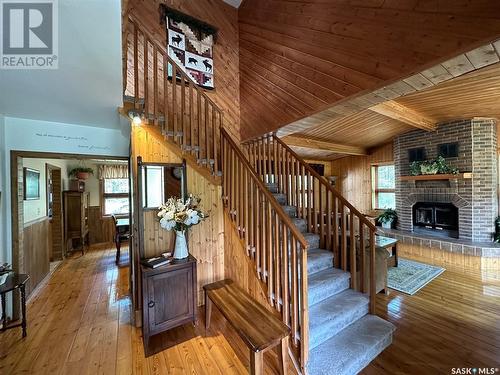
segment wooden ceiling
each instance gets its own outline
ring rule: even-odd
[[[437,63],[496,39],[500,36],[500,2],[483,0],[401,0],[397,1],[375,0],[342,0],[327,2],[323,0],[294,1],[270,0],[251,0],[243,3],[239,11],[239,21],[241,128],[242,138],[246,139],[273,130],[331,106],[335,102],[364,91],[370,91],[402,78],[431,67]],[[392,124],[390,129],[402,126],[397,124]]]
[[[500,118],[500,62],[487,67],[477,70],[432,87],[428,89],[395,99],[393,102],[405,107],[437,124],[445,121],[478,117]],[[296,138],[321,140],[326,143],[341,144],[352,146],[363,147],[369,149],[385,143],[400,134],[416,129],[416,127],[383,115],[366,108],[361,112],[345,116],[339,116],[303,131],[294,133],[292,137]],[[300,149],[296,151],[303,157],[310,157],[314,150]],[[328,161],[329,157],[324,151],[315,158],[320,160],[320,155],[325,155]],[[349,151],[344,154],[354,154]],[[284,137],[285,142],[288,137]]]

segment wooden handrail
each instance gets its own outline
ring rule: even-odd
[[[150,33],[133,14],[129,14],[127,26],[128,32],[124,33],[127,60],[127,81],[125,87],[125,97],[132,97],[133,105],[136,111],[142,114],[144,123],[158,127],[166,138],[179,146],[184,154],[191,153],[190,157],[199,164],[206,166],[207,172],[218,178],[221,174],[220,130],[224,121],[224,113],[208,95],[204,89],[200,88],[190,75],[169,56],[167,48]]]
[[[283,222],[289,227],[292,234],[296,237],[303,247],[305,249],[308,245],[308,244],[302,233],[296,228],[291,219],[284,211],[282,207],[276,200],[266,187],[260,178],[256,174],[253,168],[248,161],[246,157],[239,147],[226,130],[223,127],[221,130],[221,134],[225,137],[227,142],[234,148],[234,151],[241,160],[242,164],[247,168],[249,174],[262,193],[269,201],[271,205],[276,211]]]
[[[370,312],[375,313],[375,237],[376,227],[345,198],[287,145],[273,133],[269,133],[244,143],[245,150],[251,163],[261,180],[276,184],[278,192],[285,195],[287,204],[297,208],[298,217],[305,220],[307,231],[319,235],[321,248],[334,252],[335,267],[351,272],[351,288],[363,292],[370,292]],[[366,268],[366,253],[367,249],[369,253],[370,269]]]
[[[314,177],[329,190],[342,202],[344,206],[348,207],[355,215],[361,218],[364,224],[374,231],[377,230],[376,226],[370,221],[346,199],[341,195],[339,191],[330,184],[315,171],[308,163],[304,162],[302,158],[292,149],[278,137],[273,133],[272,135],[274,140],[279,143],[303,165],[308,172]]]
[[[241,149],[224,128],[221,128],[223,184],[223,201],[230,218],[234,222],[247,251],[247,255],[254,261],[258,278],[265,284],[270,305],[281,315],[284,323],[291,327],[291,336],[293,353],[303,370],[307,362],[308,350],[308,294],[307,261],[308,243],[304,236],[293,223],[291,219],[268,189]]]

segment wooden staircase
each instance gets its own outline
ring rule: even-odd
[[[124,95],[124,114],[131,112],[141,117],[143,125],[152,127],[192,166],[212,180],[222,184],[225,210],[233,222],[249,258],[255,266],[255,274],[265,291],[270,306],[291,329],[291,354],[300,372],[306,373],[311,350],[309,339],[310,333],[315,332],[314,323],[309,321],[312,306],[349,290],[357,297],[356,311],[375,313],[375,227],[338,192],[273,133],[239,145],[223,126],[224,120],[223,112],[168,55],[165,47],[159,44],[131,14],[124,35],[125,53],[124,75],[127,83]],[[393,334],[390,327],[383,327],[385,344]],[[318,350],[318,337],[313,337],[314,350]],[[340,309],[340,318],[350,311]],[[355,318],[340,320],[354,323]],[[325,282],[330,286],[325,295]],[[329,339],[321,332],[323,341]],[[338,296],[337,302],[346,300]]]

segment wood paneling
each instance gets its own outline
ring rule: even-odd
[[[395,100],[396,102],[413,109],[425,116],[431,117],[438,122],[476,117],[487,117],[500,118],[500,62],[493,65],[459,77],[424,91],[412,94]]]
[[[370,91],[383,86],[384,82],[390,83],[496,39],[500,34],[500,3],[491,1],[460,1],[456,2],[422,1],[356,1],[348,0],[329,2],[319,0],[307,1],[256,0],[245,2],[239,9],[242,131],[242,138],[246,139],[273,130],[330,106],[337,101],[366,90]]]
[[[51,245],[50,240],[51,236],[50,232],[51,228],[48,216],[41,219],[31,222],[25,224],[23,233],[24,259],[24,268],[23,273],[26,273],[30,275],[30,279],[28,282],[26,291],[28,295],[32,292],[35,287],[48,275],[50,263],[50,249]]]
[[[201,198],[201,205],[204,210],[209,212],[209,218],[188,231],[189,252],[197,259],[198,303],[203,304],[203,296],[202,285],[220,280],[224,277],[224,233],[223,210],[221,198],[221,186],[213,184],[194,169],[187,165],[187,193],[197,195]],[[145,128],[134,126],[132,130],[132,161],[134,172],[134,176],[137,176],[137,157],[141,156],[143,161],[149,163],[182,163],[182,159],[178,155],[171,147],[175,147],[164,142],[163,138],[156,133]],[[159,227],[154,211],[150,211],[145,214],[144,231],[145,248],[148,256],[155,256],[172,249],[173,242],[172,235]],[[135,179],[133,191],[137,191],[136,178]],[[134,225],[135,240],[138,234]],[[137,205],[137,199],[133,200]]]
[[[129,13],[134,15],[155,39],[160,44],[166,46],[166,39],[165,25],[160,25],[158,8],[160,3],[164,3],[171,7],[208,23],[218,28],[217,40],[213,50],[215,89],[206,91],[209,96],[224,112],[224,125],[233,137],[239,138],[240,105],[239,82],[239,59],[237,10],[221,1],[199,0],[169,0],[165,1],[155,0],[129,0]],[[127,86],[133,86],[133,70],[129,69]],[[133,66],[133,62],[129,62],[129,66]],[[141,80],[144,75],[140,74]]]
[[[109,243],[114,242],[115,227],[113,221],[111,217],[102,217],[101,210],[101,206],[89,206],[89,243],[94,244]]]
[[[344,197],[356,207],[360,212],[367,213],[372,209],[371,196],[371,165],[379,163],[388,163],[393,161],[393,142],[373,150],[368,156],[349,156],[338,159],[331,162],[332,168],[331,174],[337,176],[336,187]]]

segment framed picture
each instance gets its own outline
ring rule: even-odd
[[[40,199],[40,171],[24,167],[23,170],[24,171],[23,176],[24,200],[36,200]]]

